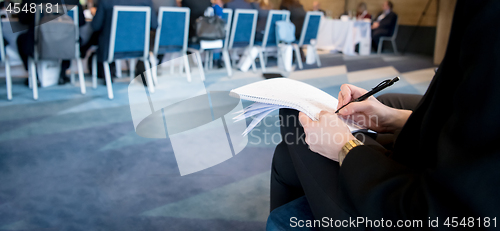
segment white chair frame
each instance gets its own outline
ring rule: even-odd
[[[154,48],[153,49],[153,54],[150,58],[152,64],[153,80],[156,86],[158,81],[157,78],[157,69],[158,61],[156,57],[158,56],[159,45],[162,28],[163,16],[164,12],[185,12],[185,21],[184,32],[183,47],[180,53],[183,57],[184,65],[188,82],[192,81],[191,71],[187,54],[188,46],[188,39],[190,16],[190,9],[185,7],[159,7],[158,24],[158,28],[156,32]],[[205,81],[205,77],[202,63],[201,62],[201,57],[200,52],[196,50],[191,50],[196,56],[198,67],[200,71],[201,79]],[[174,67],[174,58],[169,63],[171,72],[173,75]],[[182,70],[182,66],[180,69]]]
[[[11,75],[10,62],[8,57],[6,54],[6,49],[3,38],[3,31],[2,24],[0,21],[0,55],[2,62],[6,63],[5,64],[6,76],[6,80],[7,98],[8,100],[12,100],[12,80]]]
[[[263,72],[266,72],[267,54],[268,53],[264,51],[267,47],[267,43],[269,35],[270,36],[276,36],[274,35],[270,35],[270,29],[273,16],[276,14],[284,15],[285,17],[284,21],[285,20],[289,21],[290,19],[290,11],[286,10],[270,10],[268,16],[266,24],[265,32],[264,33],[262,46],[256,46],[259,50],[259,56],[261,67]],[[280,55],[278,53],[278,59]],[[264,52],[266,53],[264,56]],[[279,53],[279,48],[278,51]]]
[[[254,18],[252,26],[251,36],[250,41],[248,46],[245,50],[245,53],[249,58],[251,49],[254,47],[255,35],[256,28],[258,16],[258,11],[256,10],[240,9],[236,9],[234,13],[234,17],[231,28],[231,33],[227,50],[233,50],[234,40],[235,35],[238,23],[239,15],[242,14],[253,14]],[[252,61],[252,69],[255,73],[256,70],[256,66],[254,58]]]
[[[116,35],[118,14],[120,12],[145,12],[146,14],[145,36],[143,57],[138,58],[143,61],[145,69],[145,75],[148,89],[151,94],[155,92],[151,75],[151,70],[150,64],[148,59],[149,53],[150,34],[151,12],[151,8],[146,6],[114,6],[113,9],[112,27],[111,29],[110,44],[108,56],[107,60],[103,62],[105,77],[106,84],[108,93],[108,98],[113,99],[114,97],[111,80],[111,75],[110,68],[109,64],[114,61],[114,52]],[[96,88],[97,82],[97,57],[98,56],[94,55],[93,60],[93,87]]]
[[[73,13],[73,20],[75,27],[75,59],[78,66],[78,70],[80,86],[81,94],[86,94],[86,89],[84,76],[83,65],[82,61],[80,57],[79,26],[79,9],[77,5],[72,5],[71,10]],[[33,91],[33,96],[34,100],[38,100],[37,70],[36,65],[40,60],[39,59],[38,49],[37,45],[38,41],[38,34],[35,30],[34,58],[28,58],[29,85]],[[36,10],[35,17],[35,25],[39,25],[41,18],[40,12]],[[61,5],[62,9],[63,9],[66,15],[68,11],[67,8],[68,5]],[[74,78],[72,68],[71,69],[71,73],[72,83],[74,82]]]
[[[232,76],[232,68],[229,54],[228,50],[228,46],[229,40],[232,21],[233,11],[232,9],[226,9],[223,9],[223,13],[227,13],[228,17],[226,25],[226,31],[225,40],[222,49],[222,56],[228,75],[228,76]],[[207,61],[205,64],[205,70],[212,69],[213,67],[213,50],[217,50],[216,49],[204,50],[200,48],[200,52],[204,52],[205,54],[205,60]],[[189,49],[194,51],[196,50],[194,49]]]
[[[298,44],[293,44],[295,50],[298,55],[297,61],[300,69],[303,69],[303,66],[301,57],[299,49],[304,46],[304,42],[305,37],[308,27],[309,21],[311,16],[320,16],[322,19],[324,16],[323,12],[312,11],[308,11],[310,12],[307,12],[301,33],[300,39]],[[316,44],[308,44],[308,49],[313,49],[316,60],[318,67],[321,67],[321,62],[319,56],[317,52]],[[315,37],[317,38],[317,34],[319,33],[319,28],[318,31]]]

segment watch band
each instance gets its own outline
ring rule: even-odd
[[[354,148],[361,145],[365,145],[362,142],[356,139],[355,139],[347,142],[342,148],[339,154],[339,165],[341,166],[343,161],[348,153],[350,151]]]

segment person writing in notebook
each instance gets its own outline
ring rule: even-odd
[[[446,55],[426,93],[419,101],[417,96],[391,95],[349,104],[339,112],[340,116],[347,116],[356,121],[364,121],[369,128],[380,133],[389,133],[396,137],[392,146],[383,146],[367,135],[351,134],[337,114],[322,113],[318,122],[314,121],[294,110],[280,109],[282,137],[306,137],[302,140],[284,139],[276,148],[273,159],[271,179],[271,211],[297,198],[305,195],[315,219],[327,217],[337,220],[355,219],[359,217],[375,220],[391,220],[395,226],[397,220],[423,220],[423,227],[429,227],[429,220],[439,219],[439,228],[446,228],[446,218],[456,217],[459,222],[473,216],[473,227],[483,229],[491,220],[500,218],[500,201],[498,195],[500,188],[500,148],[496,145],[500,137],[500,90],[500,66],[495,64],[500,63],[500,31],[495,29],[500,27],[500,16],[495,9],[500,9],[500,1],[484,0],[477,2],[458,0],[456,7]],[[367,91],[351,85],[342,85],[339,97],[339,108]],[[330,133],[331,139],[313,139]]]

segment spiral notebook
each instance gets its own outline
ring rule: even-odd
[[[320,113],[324,111],[335,113],[338,102],[336,98],[317,88],[308,84],[298,81],[286,78],[276,78],[265,80],[240,87],[231,91],[230,95],[246,100],[256,102],[238,113],[234,120],[239,121],[250,117],[254,118],[243,134],[246,135],[261,121],[270,113],[281,108],[288,108],[297,110],[303,112],[314,121],[318,121]],[[349,120],[344,120],[352,132],[363,130],[364,128]]]

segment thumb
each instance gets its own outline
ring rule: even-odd
[[[372,109],[372,104],[368,101],[364,101],[360,102],[355,102],[351,103],[345,107],[341,110],[339,112],[340,115],[349,116],[347,115],[352,115],[356,113],[363,113],[368,111]]]

